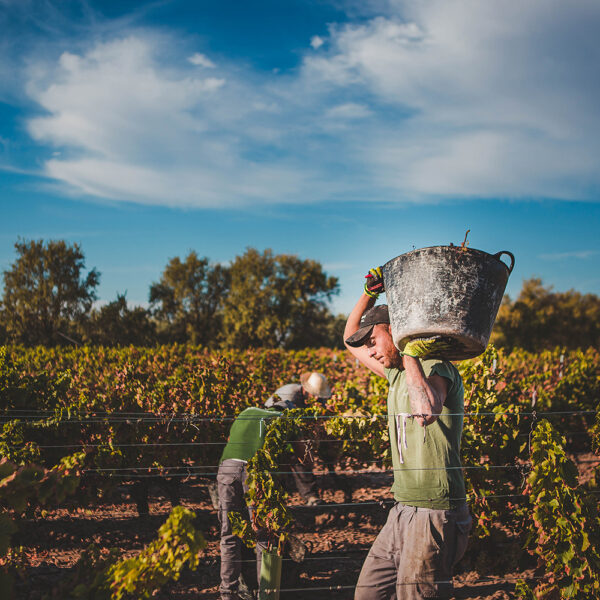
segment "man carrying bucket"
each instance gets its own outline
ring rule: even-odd
[[[313,372],[301,375],[301,384],[288,384],[278,389],[265,403],[266,408],[250,407],[241,412],[232,424],[228,441],[221,458],[217,476],[219,516],[221,531],[220,549],[221,553],[221,577],[220,592],[222,600],[236,600],[241,597],[238,592],[241,569],[242,541],[232,533],[229,512],[242,512],[246,506],[244,495],[247,491],[246,478],[246,464],[262,446],[265,438],[268,422],[277,416],[278,411],[306,407],[306,399],[310,397],[325,399],[331,397],[331,390],[324,375]],[[293,462],[292,471],[299,491],[308,504],[315,504],[319,503],[314,476],[312,472],[312,458],[308,449],[302,442],[291,442],[297,459]],[[260,530],[257,534],[257,576],[260,581],[261,561],[262,552],[266,547],[266,540],[261,539]]]
[[[410,341],[400,352],[393,343],[387,305],[374,306],[378,294],[384,291],[381,267],[369,271],[364,291],[348,318],[344,334],[346,347],[363,364],[376,374],[387,378],[390,385],[388,399],[388,423],[394,473],[393,493],[396,502],[365,560],[356,586],[355,600],[450,598],[452,593],[452,568],[465,552],[471,525],[460,461],[460,442],[462,431],[464,407],[464,389],[460,374],[450,362],[443,360],[426,360],[427,356],[444,354],[445,342],[440,338]]]

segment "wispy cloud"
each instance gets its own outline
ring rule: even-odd
[[[199,53],[194,53],[192,56],[188,57],[188,60],[191,64],[207,68],[215,68],[216,66],[213,61],[210,60],[206,55]]]
[[[372,116],[372,112],[366,105],[354,103],[351,102],[335,106],[326,111],[326,117],[330,119],[338,119],[349,120],[360,119]]]
[[[319,36],[313,36],[310,41],[310,44],[312,48],[316,50],[317,49],[324,45],[324,40]]]
[[[0,171],[4,171],[6,172],[13,173],[21,175],[40,176],[39,171],[32,169],[25,169],[9,164],[0,164]]]
[[[29,120],[28,127],[32,138],[63,150],[61,155],[45,162],[45,174],[86,194],[110,199],[176,206],[227,206],[253,201],[268,202],[296,193],[302,188],[301,175],[281,159],[255,160],[249,157],[255,144],[264,143],[256,137],[264,134],[242,122],[251,113],[261,113],[261,95],[238,80],[230,82],[222,71],[208,78],[183,59],[180,64],[162,63],[158,58],[167,40],[136,35],[96,45],[83,55],[62,53],[50,84],[46,75],[31,78],[29,94],[49,114]]]
[[[27,241],[32,240],[48,240],[52,239],[61,240],[74,240],[86,238],[105,236],[114,234],[114,231],[105,230],[103,231],[61,231],[60,230],[53,232],[28,232],[24,234],[6,233],[0,233],[0,239],[12,240],[16,242],[19,238]]]
[[[567,4],[545,0],[494,2],[474,2],[470,0],[397,0],[390,4],[389,13],[364,23],[332,26],[327,51],[307,56],[304,62],[304,82],[313,89],[353,90],[371,94],[387,107],[387,121],[363,131],[364,158],[376,179],[409,195],[545,197],[595,199],[600,177],[597,158],[600,148],[600,115],[598,111],[600,64],[595,53],[588,53],[600,24],[600,5],[589,0],[580,0]]]
[[[112,200],[186,207],[229,207],[267,203],[366,198],[382,201],[436,201],[459,197],[549,198],[598,200],[600,144],[600,62],[593,50],[600,25],[600,4],[590,0],[568,2],[540,0],[486,3],[467,0],[372,0],[369,13],[377,7],[379,16],[331,26],[328,34],[311,37],[299,69],[282,73],[254,71],[243,65],[217,60],[162,31],[133,29],[122,18],[115,33],[104,22],[101,35],[60,54],[57,62],[31,57],[27,93],[44,115],[29,118],[28,130],[35,141],[61,153],[44,161],[44,174],[76,193]]]
[[[575,259],[584,260],[599,255],[600,251],[596,250],[586,250],[582,251],[574,251],[554,253],[548,253],[540,254],[539,257],[540,259],[553,261],[569,259]]]
[[[332,272],[350,270],[356,269],[356,263],[333,262],[335,263],[324,263],[323,268],[325,271]]]

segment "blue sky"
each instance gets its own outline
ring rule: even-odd
[[[132,304],[146,304],[150,283],[157,281],[169,258],[193,251],[225,264],[250,246],[319,260],[342,284],[332,309],[346,313],[351,307],[367,270],[415,247],[461,242],[467,229],[471,246],[493,253],[506,248],[517,256],[507,292],[516,297],[524,279],[537,275],[556,289],[600,293],[600,167],[600,4],[591,0],[478,1],[472,0],[324,0],[107,2],[0,0],[0,271],[13,263],[15,239],[64,239],[82,244],[88,266],[101,271],[100,301],[109,301],[124,291]]]

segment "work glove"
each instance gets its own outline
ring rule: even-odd
[[[434,336],[436,337],[412,339],[404,347],[401,352],[402,355],[418,358],[441,357],[446,352],[452,348],[451,340],[447,338],[439,336]]]
[[[364,293],[371,297],[376,298],[380,295],[379,294],[385,291],[384,284],[381,267],[380,266],[370,269],[368,273],[365,277],[367,280],[364,285]]]

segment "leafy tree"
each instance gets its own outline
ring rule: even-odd
[[[162,341],[185,342],[210,345],[215,342],[221,327],[221,314],[224,298],[229,286],[229,270],[218,264],[210,266],[208,258],[199,258],[193,250],[182,262],[179,257],[172,258],[167,265],[159,282],[151,285],[149,298],[153,315],[158,321],[158,332]]]
[[[231,285],[225,304],[223,323],[224,327],[224,341],[227,346],[239,348],[258,347],[282,347],[290,349],[321,345],[326,338],[332,317],[327,308],[327,302],[339,291],[338,278],[326,276],[319,262],[312,260],[303,260],[293,255],[274,255],[269,248],[262,253],[249,247],[244,254],[235,258],[230,267]]]
[[[68,335],[76,324],[82,322],[96,298],[95,289],[99,283],[100,273],[94,268],[84,277],[85,262],[83,252],[78,244],[69,245],[63,240],[51,240],[46,243],[42,240],[28,242],[20,240],[15,243],[17,258],[9,270],[4,271],[4,292],[2,302],[2,321],[10,341],[31,345],[39,344],[52,345],[65,343],[64,335]]]
[[[540,278],[533,278],[524,282],[521,292],[514,303],[507,295],[503,300],[494,329],[492,340],[496,345],[508,348],[519,347],[532,351],[560,346],[571,349],[575,348],[596,347],[600,344],[600,298],[592,294],[582,294],[573,290],[565,292],[553,292],[551,286],[544,286]]]
[[[343,341],[343,335],[348,315],[342,314],[335,315],[329,314],[322,332],[323,337],[321,341],[315,340],[316,343],[310,344],[316,347],[319,346],[331,348],[345,349]]]
[[[156,339],[156,324],[151,320],[149,311],[140,306],[131,308],[127,306],[126,294],[117,294],[117,298],[99,309],[92,312],[89,321],[85,324],[84,339],[94,344],[110,346],[121,346],[133,344],[143,346],[148,346],[154,344]]]

